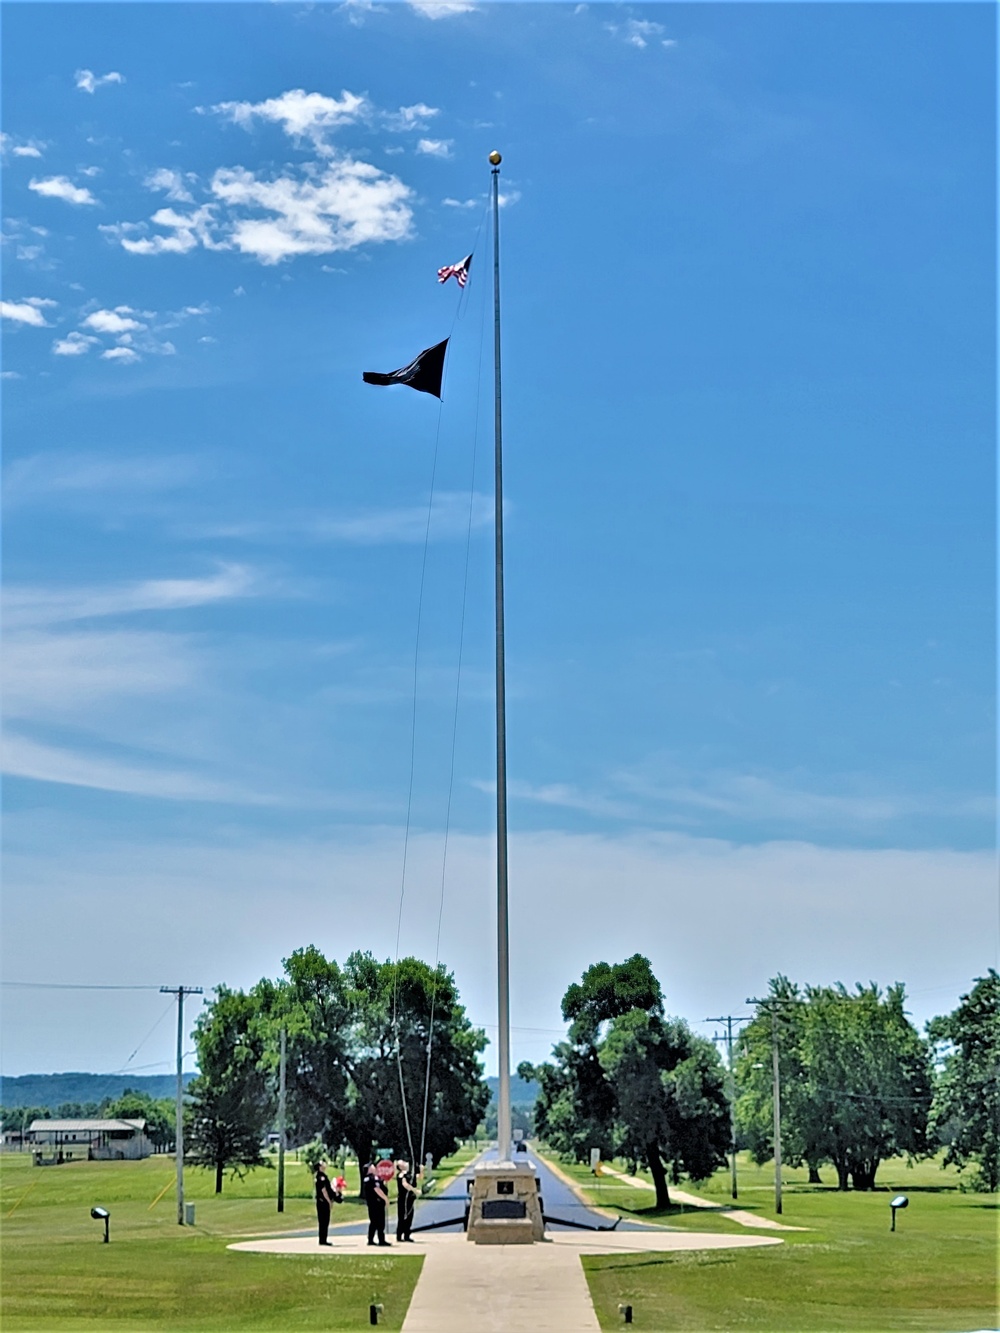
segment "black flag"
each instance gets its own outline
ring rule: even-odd
[[[404,384],[417,390],[441,398],[441,388],[445,353],[449,339],[447,338],[438,344],[421,352],[412,362],[400,369],[388,373],[364,372],[363,379],[365,383],[380,385]]]

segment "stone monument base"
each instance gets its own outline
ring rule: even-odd
[[[473,1177],[467,1232],[467,1239],[478,1244],[502,1245],[507,1244],[530,1244],[544,1239],[544,1227],[538,1178],[528,1163],[522,1166],[509,1162],[490,1162],[476,1168]]]

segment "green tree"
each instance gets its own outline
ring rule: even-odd
[[[681,1020],[664,1018],[661,989],[646,959],[638,954],[620,964],[595,963],[563,996],[563,1015],[570,1024],[568,1040],[554,1047],[554,1063],[518,1067],[522,1078],[536,1078],[541,1087],[534,1114],[538,1133],[558,1150],[583,1161],[594,1146],[607,1156],[619,1155],[646,1163],[653,1177],[658,1207],[669,1206],[668,1180],[703,1179],[724,1162],[728,1138],[728,1112],[722,1067],[713,1045],[692,1034]]]
[[[144,1119],[146,1123],[145,1133],[160,1151],[173,1144],[176,1132],[175,1117],[175,1103],[169,1099],[155,1099],[144,1093],[126,1087],[120,1097],[105,1103],[102,1113],[104,1117],[114,1119]]]
[[[188,1104],[185,1110],[185,1154],[191,1161],[216,1169],[215,1193],[221,1193],[224,1171],[241,1176],[252,1168],[272,1165],[263,1153],[263,1139],[273,1120],[274,1100],[272,1081],[265,1056],[271,1029],[255,997],[219,985],[214,1000],[203,1009],[194,1028],[200,1075],[188,1085]]]
[[[977,978],[971,992],[961,997],[959,1005],[951,1014],[935,1018],[928,1025],[928,1036],[937,1046],[943,1065],[936,1089],[930,1126],[937,1139],[947,1141],[946,1163],[957,1165],[961,1171],[972,1164],[977,1168],[969,1177],[973,1188],[991,1192],[1000,1190],[1000,975],[991,967],[984,977]]]
[[[785,978],[772,980],[770,997],[744,1031],[736,1074],[741,1093],[736,1108],[743,1134],[758,1162],[773,1154],[772,1128],[773,1118],[771,1064],[772,1024],[777,1021],[781,1092],[783,1157],[791,1163],[808,1162],[814,1170],[825,1160],[836,1168],[839,1189],[873,1189],[880,1162],[899,1153],[916,1157],[928,1152],[927,1124],[932,1092],[932,1074],[928,1047],[905,1015],[903,985],[890,986],[884,994],[873,984],[850,993],[843,986],[806,988],[803,994]]]
[[[452,976],[442,964],[435,970],[414,957],[381,963],[367,953],[353,952],[342,968],[311,945],[285,960],[285,978],[277,983],[264,980],[251,992],[272,1033],[265,1061],[275,1068],[278,1027],[287,1029],[289,1110],[296,1135],[301,1139],[317,1138],[329,1146],[349,1145],[361,1163],[371,1159],[376,1147],[389,1147],[416,1159],[422,1147],[436,1160],[454,1151],[460,1141],[474,1133],[490,1097],[479,1058],[486,1036],[469,1024]]]

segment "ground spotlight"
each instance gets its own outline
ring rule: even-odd
[[[896,1228],[896,1213],[897,1209],[902,1209],[908,1206],[909,1201],[906,1195],[901,1194],[896,1196],[890,1201],[891,1215],[891,1226],[890,1230],[894,1232]]]
[[[92,1219],[104,1222],[104,1234],[103,1239],[104,1243],[109,1243],[109,1222],[110,1214],[108,1210],[99,1206],[93,1206],[90,1213]]]

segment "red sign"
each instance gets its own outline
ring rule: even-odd
[[[388,1159],[383,1159],[376,1163],[376,1174],[380,1181],[387,1182],[392,1180],[395,1174],[395,1170],[393,1161]]]

